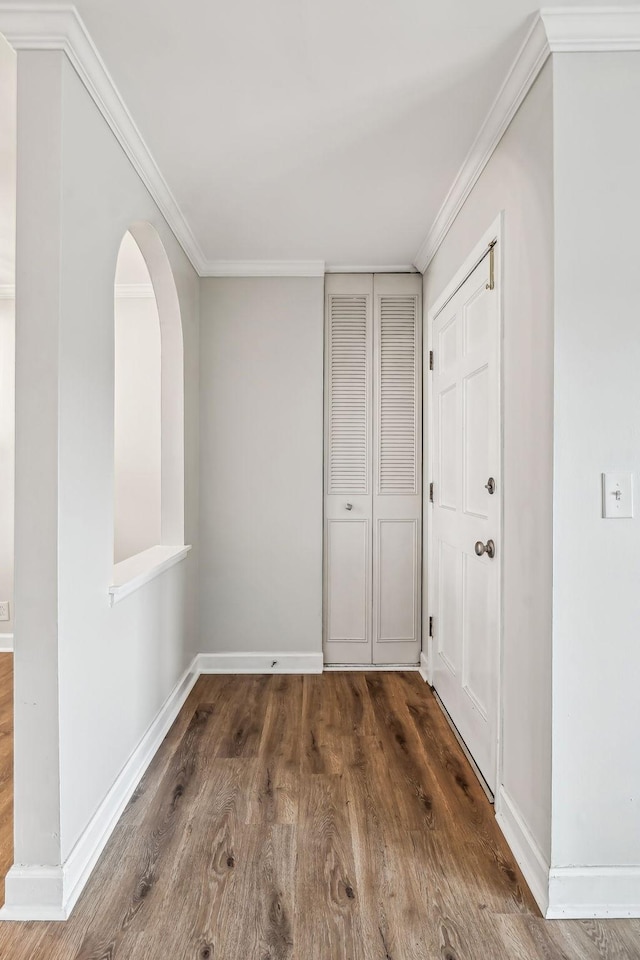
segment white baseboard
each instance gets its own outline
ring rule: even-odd
[[[428,662],[426,654],[422,651],[420,655],[419,671],[421,676],[425,683],[429,683]]]
[[[640,918],[640,866],[583,866],[575,867],[552,868],[550,872],[549,891],[549,905],[546,914],[547,919],[625,918]]]
[[[270,653],[201,653],[196,659],[197,669],[200,674],[313,674],[323,672],[323,653],[286,653],[272,652]]]
[[[119,775],[63,865],[55,867],[13,865],[5,880],[5,905],[0,911],[0,920],[64,920],[68,918],[116,824],[135,789],[185,702],[198,677],[196,657],[178,682],[163,705]]]
[[[496,820],[505,838],[543,915],[547,915],[549,900],[549,866],[543,854],[531,833],[518,807],[500,785],[496,799]]]
[[[14,637],[13,633],[0,633],[0,652],[13,652],[14,648]]]
[[[418,665],[414,664],[324,664],[324,671],[329,672],[411,672],[419,670]]]
[[[12,865],[5,879],[5,905],[0,911],[0,920],[21,921],[43,920],[50,921],[67,920],[70,911],[64,907],[64,885],[63,868],[59,866],[28,866]]]

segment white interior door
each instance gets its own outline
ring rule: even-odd
[[[429,601],[433,624],[433,685],[492,792],[496,788],[501,540],[500,412],[498,288],[492,282],[493,253],[485,257],[432,321],[433,368],[431,397],[433,502]]]
[[[328,275],[326,279],[325,488],[324,655],[327,664],[416,664],[420,654],[421,516],[421,356],[421,275]]]
[[[371,664],[372,626],[372,429],[373,279],[371,275],[356,276],[330,275],[326,278],[325,476],[324,649],[326,663]]]
[[[420,655],[421,511],[421,300],[422,275],[374,275],[374,476],[373,499],[374,548],[373,559],[373,664],[417,664]]]

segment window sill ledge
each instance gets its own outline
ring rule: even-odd
[[[113,581],[109,588],[110,605],[112,606],[184,559],[191,549],[191,545],[179,546],[167,546],[157,545],[114,565],[113,574]]]

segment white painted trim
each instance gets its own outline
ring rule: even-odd
[[[15,285],[11,284],[4,284],[0,286],[0,300],[15,300]]]
[[[519,808],[506,791],[503,785],[500,785],[496,799],[496,820],[504,836],[543,915],[547,915],[549,899],[549,866],[545,857],[531,833]]]
[[[10,869],[5,879],[5,904],[0,910],[0,921],[29,921],[33,920],[52,921],[67,920],[69,912],[64,905],[64,883],[62,866],[23,866],[14,864]]]
[[[428,665],[428,659],[426,654],[422,650],[420,656],[419,672],[422,678],[426,683],[430,683],[430,679]]]
[[[111,607],[185,558],[191,549],[191,545],[177,546],[165,546],[157,545],[114,565],[113,572],[113,582],[108,589]]]
[[[130,284],[116,284],[114,292],[116,299],[155,299],[155,292],[152,283],[132,283]]]
[[[539,14],[545,28],[551,52],[601,52],[634,51],[640,50],[640,6],[554,8],[542,8]]]
[[[267,652],[265,653],[201,653],[197,658],[197,667],[200,674],[317,674],[323,673],[323,653]]]
[[[14,652],[14,633],[0,633],[0,652]]]
[[[425,239],[415,256],[414,263],[417,269],[424,273],[453,223],[547,59],[551,53],[575,52],[640,51],[640,6],[594,7],[544,8],[536,15],[499,91],[488,112],[473,143],[446,196]]]
[[[325,273],[352,274],[358,274],[362,273],[369,274],[396,273],[414,273],[418,272],[414,264],[371,265],[350,265],[328,264],[327,263]]]
[[[192,231],[167,184],[76,9],[68,4],[48,5],[17,3],[0,3],[0,31],[15,50],[59,50],[65,53],[172,230],[197,272],[201,274],[205,258]]]
[[[424,273],[484,169],[520,105],[534,82],[550,53],[543,22],[540,17],[536,16],[496,97],[423,243],[417,253],[414,262],[418,270]]]
[[[549,904],[546,914],[547,919],[625,918],[640,918],[640,866],[628,866],[583,866],[551,868],[549,883]]]
[[[321,260],[302,260],[298,261],[272,260],[265,261],[251,260],[219,260],[206,262],[200,275],[204,277],[323,277],[325,272],[325,263]]]
[[[419,666],[415,664],[325,664],[324,669],[327,672],[415,672],[419,670]]]
[[[64,920],[68,918],[110,836],[135,789],[183,706],[198,677],[196,657],[179,680],[145,733],[63,865],[55,867],[13,865],[6,878],[6,904],[0,911],[0,920]]]

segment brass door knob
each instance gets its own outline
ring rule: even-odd
[[[495,542],[490,538],[485,545],[481,541],[477,541],[475,545],[475,554],[480,557],[486,553],[491,560],[495,557]]]

